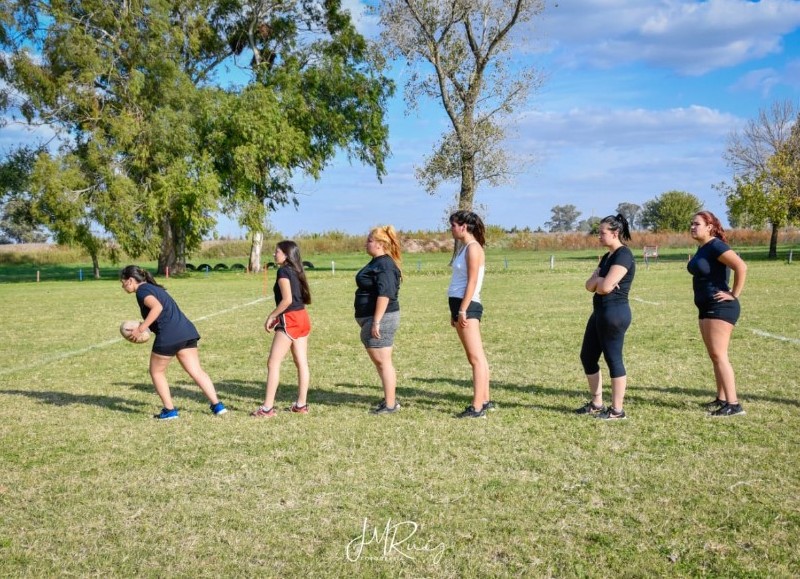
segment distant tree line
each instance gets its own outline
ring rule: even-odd
[[[800,109],[790,101],[781,101],[759,111],[757,118],[749,120],[742,131],[732,131],[723,157],[734,172],[732,183],[721,182],[714,187],[724,194],[728,211],[728,220],[733,227],[756,229],[771,228],[769,258],[776,258],[779,228],[798,223],[800,219]],[[695,195],[682,191],[667,191],[641,206],[631,203],[620,203],[615,211],[626,216],[632,229],[644,229],[656,232],[681,231],[687,228],[693,214],[702,209],[702,203]],[[581,214],[574,205],[557,205],[551,209],[552,217],[545,225],[551,232],[574,231],[596,232],[598,217],[578,221]]]
[[[628,202],[619,203],[615,211],[626,218],[631,229],[644,229],[656,232],[662,232],[686,230],[693,215],[702,208],[702,202],[693,194],[681,191],[668,191],[647,202],[642,206]],[[552,217],[544,226],[551,232],[563,232],[578,231],[597,234],[601,217],[595,216],[579,221],[581,212],[572,204],[554,206],[551,210]]]

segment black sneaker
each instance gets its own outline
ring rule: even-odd
[[[746,413],[740,403],[734,404],[726,404],[720,408],[710,413],[710,416],[715,417],[727,417],[741,415],[745,415]]]
[[[623,410],[617,410],[610,406],[608,409],[596,415],[596,419],[607,420],[624,420],[628,418]]]
[[[399,411],[401,407],[400,403],[396,401],[393,407],[386,406],[385,400],[378,405],[370,411],[373,414],[390,414]]]
[[[477,410],[471,405],[470,405],[462,412],[456,415],[457,418],[486,418],[487,412],[484,408]]]
[[[575,410],[575,414],[585,415],[598,415],[606,411],[607,409],[604,405],[596,406],[590,401],[583,406]]]
[[[703,405],[708,412],[712,412],[726,405],[727,405],[727,401],[716,398],[710,402]]]
[[[497,408],[496,404],[492,401],[486,401],[482,406],[482,410],[487,411],[495,411]]]

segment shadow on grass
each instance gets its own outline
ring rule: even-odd
[[[651,397],[641,396],[636,393],[641,391],[673,395],[684,395],[693,399],[686,402],[700,404],[711,401],[716,393],[712,386],[704,389],[669,386],[647,386],[633,385],[628,388],[626,399],[636,399],[664,406],[671,406],[677,408],[684,408],[686,404],[672,403],[658,397]],[[758,394],[749,394],[745,391],[739,393],[740,400],[744,402],[765,402],[800,407],[800,400],[790,399]]]
[[[23,396],[39,401],[41,403],[60,407],[74,405],[87,405],[96,406],[109,409],[115,411],[127,413],[139,413],[141,408],[144,404],[119,397],[94,395],[78,395],[62,392],[50,391],[0,390],[0,394],[16,395]]]

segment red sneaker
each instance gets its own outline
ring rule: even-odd
[[[261,405],[259,408],[251,413],[250,416],[258,418],[271,418],[276,416],[276,413],[273,407],[268,409]]]
[[[308,408],[308,404],[306,404],[302,406],[298,406],[296,402],[292,404],[291,408],[291,412],[295,413],[308,414],[309,410]]]

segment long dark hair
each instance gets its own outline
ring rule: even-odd
[[[129,265],[122,269],[120,273],[120,280],[134,279],[137,283],[148,283],[160,287],[164,287],[156,282],[154,278],[150,272],[136,265]]]
[[[605,224],[610,231],[619,232],[619,237],[624,241],[630,241],[631,237],[629,225],[627,220],[623,214],[620,213],[616,215],[610,215],[604,218],[600,221],[600,225]]]
[[[301,295],[303,303],[307,305],[311,303],[311,295],[303,265],[299,248],[295,242],[290,240],[282,240],[276,244],[276,247],[282,251],[286,257],[286,261],[282,267],[289,267],[296,272],[301,286]]]
[[[712,212],[706,210],[695,213],[695,217],[701,217],[707,224],[711,226],[711,235],[726,243],[727,243],[727,239],[724,230],[720,221]]]
[[[481,218],[475,213],[471,211],[460,210],[451,214],[449,218],[449,224],[467,225],[467,231],[474,236],[481,246],[485,246],[485,226]]]

